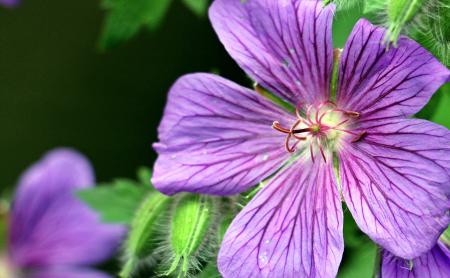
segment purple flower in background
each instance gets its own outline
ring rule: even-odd
[[[18,0],[0,0],[0,4],[1,6],[10,7],[8,8],[17,7],[15,6],[19,5],[20,1]]]
[[[219,253],[218,265],[223,277],[335,277],[343,254],[343,214],[341,204],[342,197],[360,228],[376,242],[395,255],[410,260],[430,250],[449,223],[450,167],[450,132],[445,128],[426,121],[407,118],[420,110],[450,75],[449,71],[417,43],[404,37],[399,39],[397,48],[385,49],[383,42],[386,31],[361,19],[355,26],[341,55],[335,102],[331,100],[331,82],[333,63],[333,51],[331,33],[334,8],[315,1],[283,0],[215,0],[210,10],[212,24],[225,48],[253,80],[298,108],[295,114],[288,112],[252,91],[212,74],[194,74],[182,77],[172,88],[159,130],[159,141],[154,146],[159,155],[154,168],[153,184],[163,193],[172,194],[183,191],[220,195],[242,193],[265,179],[264,186],[233,221],[226,234]],[[335,174],[334,161],[339,165]]]
[[[450,277],[450,249],[443,241],[439,241],[429,252],[411,261],[405,260],[394,256],[387,251],[383,251],[382,256],[381,273],[381,277],[386,278],[446,278]]]
[[[108,258],[116,249],[123,234],[123,227],[114,225],[101,224],[96,214],[74,196],[76,190],[92,186],[95,182],[92,167],[85,157],[71,150],[65,149],[58,149],[49,153],[40,161],[27,170],[21,178],[18,187],[11,211],[10,221],[8,255],[8,265],[12,272],[19,277],[46,278],[97,278],[108,277],[108,275],[91,270],[87,266],[98,263]]]

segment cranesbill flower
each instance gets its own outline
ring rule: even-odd
[[[289,112],[253,91],[211,74],[192,74],[180,78],[170,91],[163,118],[158,130],[160,142],[153,145],[159,155],[154,168],[153,184],[163,193],[172,194],[182,191],[220,195],[228,195],[243,192],[263,181],[264,186],[234,220],[225,235],[218,258],[219,269],[224,277],[332,277],[336,275],[344,248],[342,227],[343,217],[341,197],[345,202],[360,228],[376,242],[395,255],[408,259],[415,258],[432,248],[449,221],[450,167],[450,132],[445,128],[427,121],[407,118],[420,110],[450,75],[449,71],[417,43],[405,37],[399,39],[397,48],[387,50],[383,42],[387,30],[371,25],[366,19],[357,22],[340,56],[335,99],[331,92],[333,61],[332,32],[333,6],[322,7],[321,2],[290,0],[215,0],[209,13],[213,26],[225,48],[246,72],[258,84],[297,108],[295,113]]]
[[[26,171],[20,180],[11,211],[7,256],[3,263],[4,271],[8,271],[7,277],[58,278],[108,278],[108,275],[87,268],[87,266],[100,262],[108,258],[117,247],[124,231],[121,226],[100,223],[98,216],[93,212],[74,195],[76,190],[94,185],[94,177],[92,167],[85,157],[76,152],[66,149],[59,149],[50,152],[41,160]]]
[[[386,251],[382,252],[381,271],[380,277],[387,278],[445,278],[450,277],[450,248],[442,241],[438,241],[438,243],[428,252],[410,261],[399,258]]]

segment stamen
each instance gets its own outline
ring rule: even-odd
[[[289,128],[284,127],[277,121],[273,121],[272,128],[286,135],[284,144],[286,150],[290,153],[294,153],[299,143],[303,141],[309,140],[309,150],[313,163],[315,159],[316,144],[322,158],[327,162],[327,153],[328,148],[336,146],[336,142],[329,142],[329,140],[338,140],[338,134],[334,133],[328,133],[332,130],[349,134],[353,136],[352,142],[357,142],[365,136],[366,132],[356,133],[349,129],[347,125],[352,119],[360,117],[360,112],[338,109],[335,103],[329,101],[321,103],[317,106],[308,106],[304,114],[300,109],[300,104],[296,107],[295,112],[297,119],[295,123]],[[329,117],[325,118],[328,114]],[[331,113],[336,113],[331,115]]]
[[[273,128],[283,133],[290,134],[291,132],[290,130],[282,127],[278,121],[274,121],[272,125],[272,129]]]

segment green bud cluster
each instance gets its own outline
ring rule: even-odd
[[[130,277],[138,264],[152,254],[151,250],[155,247],[159,224],[158,222],[162,219],[163,214],[167,212],[171,199],[168,197],[157,192],[153,192],[143,203],[138,210],[132,223],[125,249],[127,260],[120,276],[124,278]]]

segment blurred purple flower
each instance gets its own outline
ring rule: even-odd
[[[411,263],[407,260],[396,257],[387,251],[383,251],[382,256],[381,273],[381,277],[386,278],[446,278],[450,277],[450,249],[440,240],[429,252],[415,259],[413,259]]]
[[[163,193],[172,194],[182,191],[220,195],[242,193],[265,179],[264,186],[234,220],[226,233],[218,258],[219,269],[224,277],[335,277],[344,249],[343,238],[341,195],[361,229],[376,242],[397,256],[412,259],[431,249],[449,222],[450,168],[450,131],[431,122],[407,118],[420,110],[450,75],[449,71],[416,42],[404,37],[399,39],[397,48],[385,49],[383,42],[386,30],[361,19],[354,28],[341,55],[335,103],[330,101],[333,61],[332,32],[333,6],[322,7],[321,2],[292,0],[215,0],[210,10],[210,19],[223,45],[249,76],[265,88],[297,107],[296,113],[290,113],[250,90],[212,74],[194,74],[182,77],[171,89],[159,131],[159,141],[154,146],[159,155],[154,168],[153,184]],[[339,162],[339,184],[333,170],[333,161]]]
[[[9,238],[9,258],[10,266],[19,277],[46,278],[60,277],[69,278],[96,278],[108,277],[108,275],[92,270],[86,267],[106,260],[115,251],[123,234],[123,227],[115,225],[102,224],[97,215],[93,212],[74,195],[76,190],[89,187],[95,183],[92,167],[85,157],[74,151],[66,149],[59,149],[50,152],[40,161],[28,169],[21,177],[11,211]]]
[[[10,8],[18,6],[20,3],[20,1],[18,0],[0,0],[0,5],[6,7]]]

